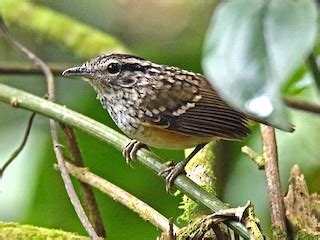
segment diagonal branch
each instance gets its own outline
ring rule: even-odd
[[[86,133],[107,143],[120,151],[129,143],[130,139],[110,128],[92,119],[64,107],[28,93],[2,84],[0,84],[0,101],[10,104],[10,101],[15,98],[17,103],[16,107],[23,108],[36,112],[70,126],[77,128]],[[204,190],[185,176],[182,175],[177,177],[174,184],[181,192],[187,195],[194,200],[215,212],[229,207],[216,197]],[[142,149],[137,152],[137,160],[145,166],[157,173],[167,167],[164,161],[149,151]],[[246,238],[250,238],[247,230],[243,225],[238,222],[230,221],[232,222],[227,223],[236,233]]]
[[[58,163],[59,169],[67,192],[69,196],[71,202],[82,224],[92,239],[97,240],[98,236],[91,224],[82,207],[79,199],[72,184],[69,173],[68,172],[65,165],[65,161],[64,157],[62,153],[61,145],[58,140],[57,125],[55,121],[51,119],[50,118],[50,123],[51,133],[54,149]]]
[[[287,105],[292,108],[298,109],[304,111],[317,114],[320,114],[320,105],[315,103],[310,102],[302,100],[295,99],[293,98],[285,97],[284,100]]]
[[[86,208],[88,212],[89,218],[95,230],[100,237],[106,237],[106,232],[103,224],[101,215],[99,211],[98,205],[92,189],[91,186],[84,182],[80,182],[81,188],[83,193],[84,203]],[[76,137],[72,128],[66,125],[62,124],[61,123],[61,127],[65,134],[69,149],[72,156],[73,163],[77,166],[80,167],[84,167],[83,159],[77,142]]]
[[[57,123],[52,119],[49,119],[50,127],[53,144],[60,171],[67,193],[82,224],[92,239],[98,239],[98,236],[91,224],[82,207],[79,199],[72,184],[69,174],[66,168],[61,146],[59,142],[58,137]],[[8,41],[12,46],[22,53],[37,66],[42,70],[46,78],[48,91],[47,96],[49,101],[54,102],[55,100],[55,88],[53,74],[45,63],[38,57],[17,41],[10,33],[5,24],[3,20],[2,15],[0,15],[0,30],[3,35]]]
[[[155,226],[165,232],[169,232],[170,228],[170,221],[161,214],[139,199],[127,192],[113,184],[89,171],[87,168],[81,168],[69,163],[66,164],[68,170],[70,174],[82,182],[87,184],[98,189],[109,196],[114,200],[118,201],[122,204],[126,206],[133,211],[137,213],[145,220],[151,222]],[[173,226],[174,234],[179,230],[174,224]]]

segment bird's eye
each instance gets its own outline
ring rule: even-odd
[[[108,72],[111,74],[115,74],[120,72],[120,65],[117,63],[110,63],[107,67]]]

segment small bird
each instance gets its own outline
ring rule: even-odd
[[[211,86],[203,75],[169,66],[157,64],[139,57],[123,54],[112,54],[99,56],[85,63],[81,66],[70,68],[64,71],[61,75],[68,76],[83,77],[95,90],[102,105],[109,113],[115,123],[132,140],[122,152],[128,162],[135,158],[136,151],[142,147],[150,146],[163,149],[183,149],[195,147],[192,153],[185,159],[174,166],[170,166],[160,173],[166,177],[166,189],[170,189],[176,177],[183,171],[186,164],[205,144],[213,140],[223,139],[230,140],[242,140],[249,134],[248,123],[249,118],[245,113],[235,110],[226,103]]]

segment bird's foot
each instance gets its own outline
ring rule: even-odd
[[[185,172],[184,169],[187,164],[191,159],[192,157],[196,155],[196,153],[200,151],[206,144],[198,144],[194,149],[188,156],[188,157],[178,163],[174,166],[172,163],[167,165],[167,168],[166,168],[158,173],[160,175],[165,177],[166,183],[166,191],[168,192],[170,191],[175,180],[180,174]]]
[[[147,145],[140,142],[136,140],[131,140],[123,150],[122,153],[126,160],[127,164],[131,166],[131,162],[136,158],[136,154],[139,149],[144,148],[149,149]]]
[[[166,191],[169,192],[172,190],[172,187],[175,180],[180,174],[185,173],[184,168],[186,164],[186,162],[185,161],[181,161],[175,165],[171,162],[170,161],[168,165],[167,163],[167,168],[166,168],[157,174],[165,177],[166,185]]]

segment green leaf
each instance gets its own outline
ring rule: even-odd
[[[203,62],[204,71],[211,83],[226,100],[233,106],[267,122],[285,131],[291,131],[291,125],[287,120],[284,104],[281,98],[281,88],[286,81],[298,67],[302,65],[305,59],[310,53],[316,40],[317,24],[317,13],[315,1],[307,0],[296,1],[292,0],[285,0],[281,1],[275,0],[235,0],[222,3],[214,13],[205,43]]]
[[[300,94],[301,94],[308,89],[313,87],[314,86],[314,82],[311,75],[309,74],[308,69],[306,63],[298,68],[286,82],[283,87],[282,92],[284,95],[289,96],[294,96]]]

